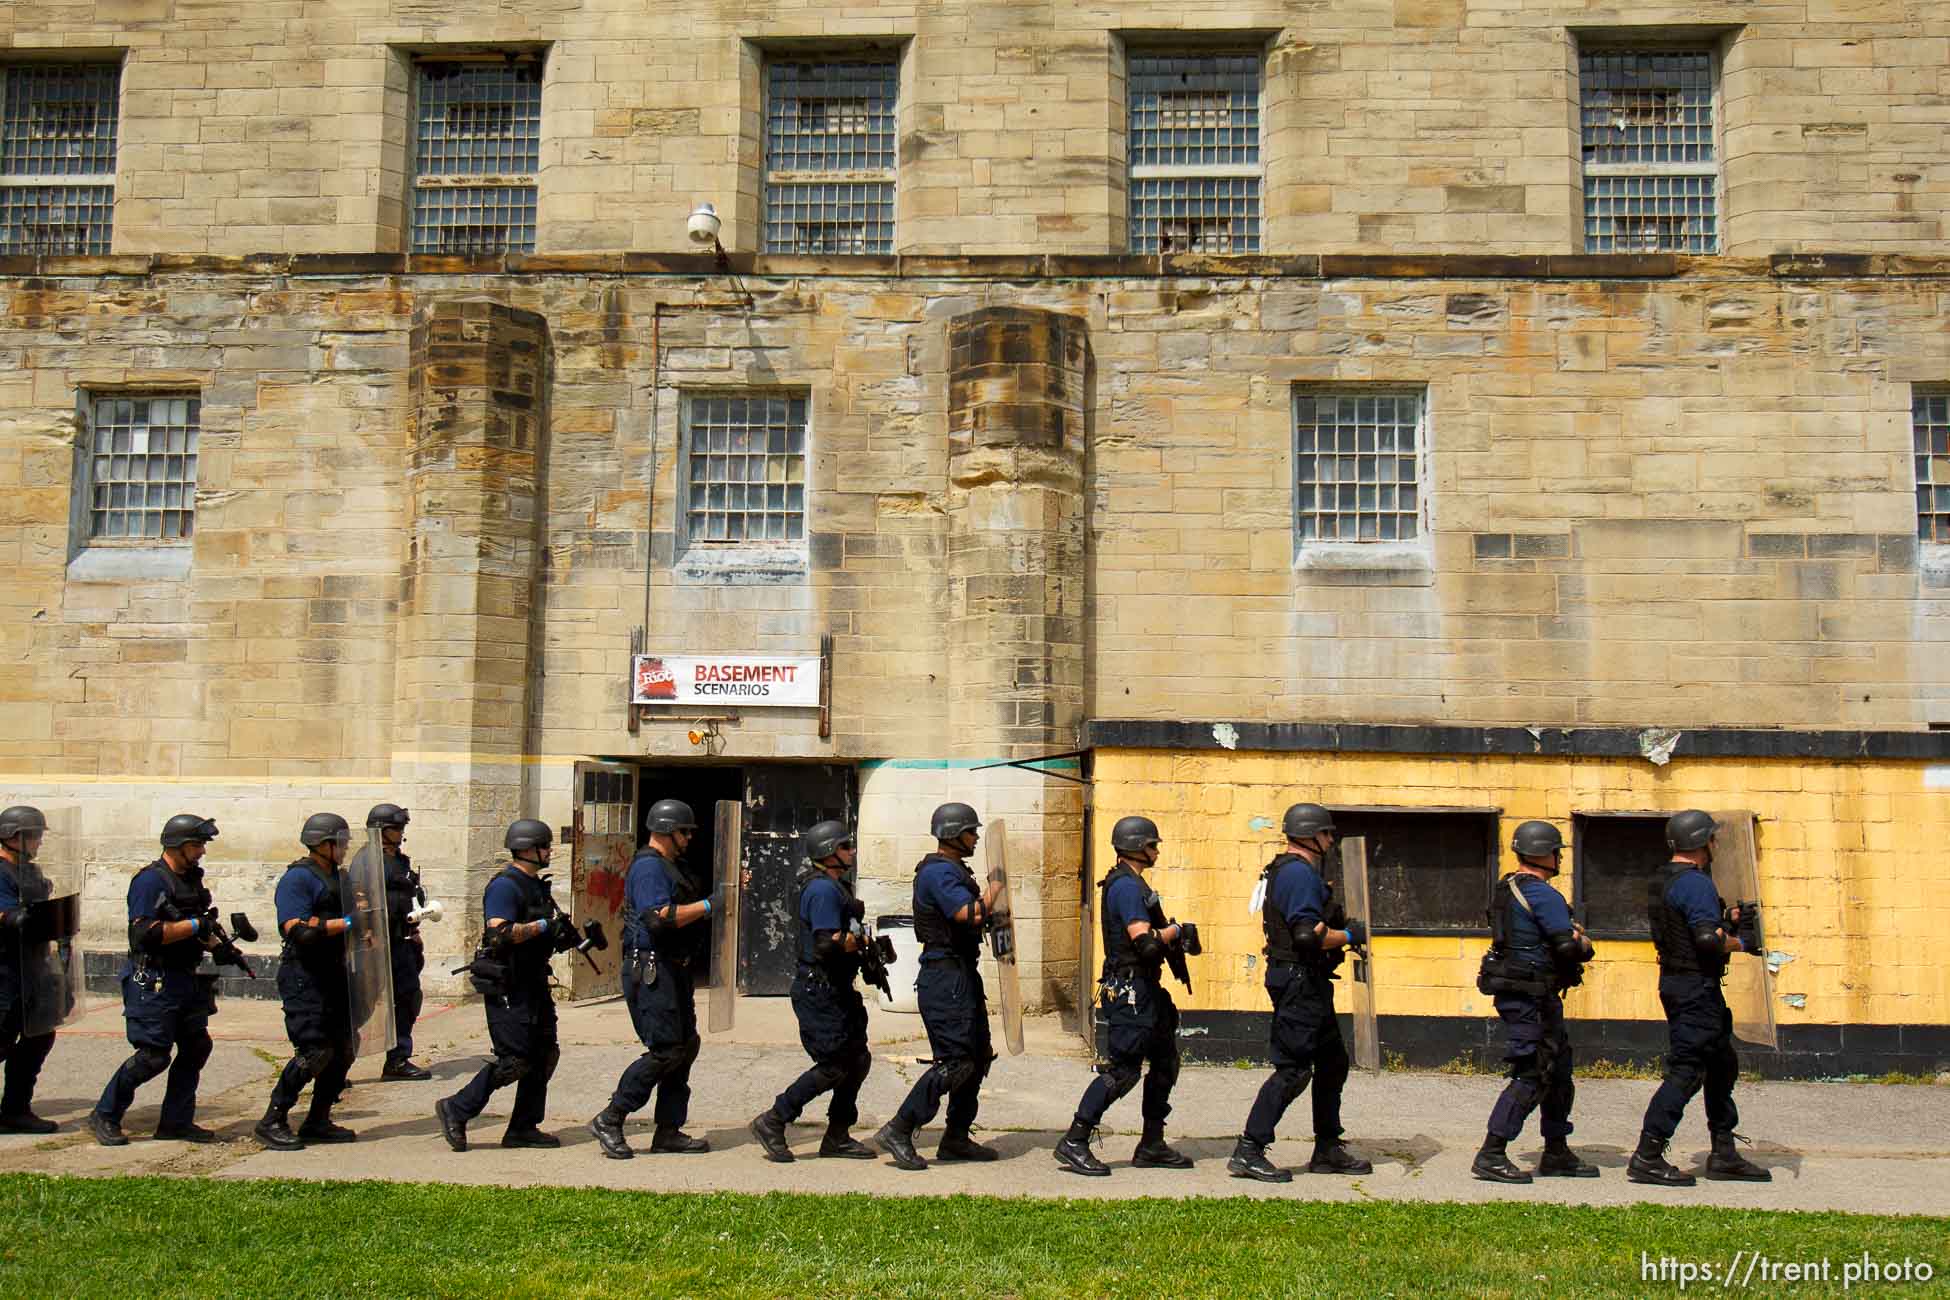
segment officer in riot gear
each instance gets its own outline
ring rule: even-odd
[[[469,971],[472,986],[482,994],[493,1056],[458,1093],[436,1102],[435,1113],[450,1149],[462,1153],[468,1149],[467,1125],[484,1110],[493,1092],[512,1083],[517,1087],[502,1148],[557,1148],[561,1139],[539,1128],[545,1115],[548,1085],[559,1062],[558,1022],[550,985],[550,962],[558,927],[564,924],[544,873],[552,856],[552,833],[546,822],[521,818],[510,825],[503,838],[511,863],[488,882],[484,895],[485,934]]]
[[[22,805],[0,811],[0,1055],[5,1061],[4,1093],[0,1093],[0,1133],[45,1134],[56,1132],[58,1125],[32,1112],[32,1099],[39,1073],[54,1043],[55,1033],[30,1032],[22,953],[31,906],[48,898],[46,884],[34,862],[47,830],[46,818],[38,808]]]
[[[1114,824],[1110,838],[1117,862],[1100,885],[1104,896],[1099,910],[1105,956],[1099,984],[1099,1002],[1108,1033],[1108,1060],[1083,1095],[1071,1125],[1053,1152],[1058,1163],[1069,1171],[1088,1176],[1107,1176],[1111,1170],[1090,1150],[1090,1138],[1110,1106],[1137,1087],[1145,1065],[1149,1063],[1142,1099],[1143,1134],[1131,1158],[1135,1168],[1191,1168],[1193,1162],[1164,1142],[1164,1123],[1171,1110],[1169,1097],[1180,1071],[1177,1009],[1161,978],[1171,947],[1184,945],[1189,925],[1165,923],[1157,895],[1144,881],[1143,872],[1158,861],[1161,839],[1155,822],[1143,816],[1126,816]]]
[[[802,1045],[814,1063],[751,1122],[750,1129],[768,1159],[782,1163],[795,1159],[785,1140],[787,1126],[820,1094],[831,1090],[827,1130],[818,1151],[821,1157],[873,1159],[873,1151],[850,1136],[850,1127],[858,1119],[857,1096],[872,1066],[864,1000],[855,985],[868,939],[864,926],[865,905],[855,898],[847,879],[855,865],[855,839],[842,821],[828,820],[815,824],[804,836],[803,849],[815,872],[805,880],[800,894],[798,968],[791,987],[792,1005],[799,1024]]]
[[[213,819],[183,812],[167,819],[160,832],[161,856],[133,875],[127,894],[129,954],[120,971],[127,1038],[134,1051],[111,1078],[86,1123],[96,1140],[105,1147],[128,1144],[120,1125],[140,1085],[168,1070],[156,1138],[209,1143],[217,1134],[194,1123],[199,1076],[213,1049],[207,1021],[215,1012],[216,973],[203,968],[205,956],[219,945],[216,915],[201,864],[209,845],[220,833]]]
[[[709,1151],[709,1142],[681,1131],[688,1114],[691,1070],[701,1047],[695,1008],[695,972],[708,963],[711,927],[704,923],[721,904],[707,870],[686,863],[686,855],[698,825],[691,807],[678,799],[655,801],[646,815],[647,846],[631,862],[625,883],[622,983],[634,1027],[645,1050],[623,1073],[608,1105],[588,1125],[606,1157],[626,1160],[635,1154],[624,1133],[625,1120],[657,1094],[651,1150],[655,1153],[695,1153]]]
[[[1291,1172],[1273,1165],[1264,1155],[1286,1110],[1311,1081],[1315,1148],[1307,1171],[1322,1174],[1367,1174],[1372,1164],[1349,1153],[1341,1139],[1340,1102],[1351,1064],[1334,1014],[1332,981],[1348,947],[1362,947],[1368,939],[1364,920],[1346,918],[1322,873],[1338,839],[1330,811],[1317,803],[1298,803],[1288,808],[1282,819],[1287,848],[1271,860],[1262,873],[1266,965],[1265,986],[1272,1002],[1271,1055],[1276,1070],[1259,1091],[1227,1166],[1230,1175],[1270,1182],[1290,1182]]]
[[[1668,1021],[1669,1043],[1664,1076],[1645,1113],[1639,1144],[1627,1167],[1632,1182],[1669,1186],[1692,1186],[1696,1178],[1667,1162],[1664,1154],[1692,1097],[1703,1089],[1712,1149],[1704,1172],[1709,1179],[1723,1181],[1771,1181],[1771,1172],[1742,1158],[1735,1146],[1738,1111],[1732,1095],[1739,1068],[1733,1041],[1733,1021],[1720,987],[1731,954],[1759,953],[1757,903],[1727,908],[1718,895],[1709,871],[1718,824],[1708,812],[1688,809],[1669,818],[1665,832],[1672,859],[1648,889],[1648,915],[1660,970],[1659,995]]]
[[[907,1095],[895,1117],[875,1134],[874,1141],[903,1170],[922,1170],[928,1163],[913,1147],[913,1133],[933,1119],[944,1096],[948,1099],[946,1127],[936,1155],[939,1160],[990,1161],[1000,1157],[994,1149],[974,1141],[969,1133],[979,1110],[979,1088],[996,1056],[992,1050],[984,987],[978,968],[982,937],[1002,884],[994,875],[981,890],[966,862],[978,845],[981,822],[973,806],[954,801],[935,808],[929,825],[938,847],[917,865],[913,889],[914,933],[923,946],[917,983],[918,1002],[933,1056],[932,1064]]]
[[[305,821],[298,840],[308,853],[288,865],[274,892],[278,929],[284,940],[277,979],[287,1033],[295,1052],[277,1079],[266,1112],[252,1131],[269,1150],[301,1151],[307,1142],[338,1143],[354,1141],[356,1134],[330,1119],[357,1052],[344,950],[354,921],[342,893],[341,865],[346,861],[351,834],[348,822],[336,813],[316,813]],[[288,1125],[289,1113],[308,1083],[313,1089],[307,1117],[295,1135]]]
[[[385,858],[384,873],[389,921],[392,987],[397,1043],[387,1056],[380,1074],[382,1080],[421,1081],[433,1078],[430,1072],[412,1062],[412,1031],[423,1004],[421,976],[426,961],[418,924],[409,919],[410,912],[427,898],[418,875],[403,848],[403,838],[410,819],[407,809],[391,803],[380,803],[367,812],[366,827],[380,829]],[[364,856],[370,847],[362,845],[357,855]]]
[[[1505,1029],[1509,1081],[1491,1111],[1484,1143],[1473,1161],[1472,1173],[1483,1181],[1528,1185],[1533,1177],[1509,1161],[1506,1146],[1519,1135],[1530,1112],[1542,1105],[1541,1129],[1546,1145],[1535,1174],[1539,1177],[1598,1177],[1598,1168],[1582,1160],[1568,1147],[1574,1091],[1572,1050],[1565,1024],[1561,991],[1578,985],[1594,949],[1558,892],[1548,883],[1560,870],[1564,838],[1548,821],[1526,821],[1517,828],[1511,842],[1519,867],[1492,885],[1486,913],[1493,940],[1478,976],[1478,988],[1493,1000]]]

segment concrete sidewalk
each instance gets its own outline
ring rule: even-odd
[[[449,1152],[431,1112],[435,1100],[454,1091],[483,1062],[487,1039],[479,1005],[430,1005],[416,1032],[417,1057],[437,1075],[431,1083],[379,1083],[377,1061],[361,1061],[335,1118],[360,1132],[358,1143],[289,1154],[262,1151],[248,1134],[289,1051],[276,1003],[226,1000],[212,1027],[218,1044],[203,1078],[199,1119],[226,1139],[209,1147],[150,1141],[163,1082],[146,1085],[125,1124],[131,1146],[105,1150],[76,1127],[127,1052],[118,1007],[105,1005],[62,1034],[41,1080],[36,1109],[64,1126],[53,1138],[0,1137],[0,1169],[92,1174],[156,1173],[612,1187],[660,1191],[724,1190],[1105,1197],[1231,1195],[1296,1199],[1391,1199],[1622,1204],[1640,1202],[1950,1216],[1950,1087],[1790,1083],[1742,1084],[1737,1094],[1753,1158],[1775,1171],[1771,1185],[1700,1183],[1695,1189],[1660,1190],[1627,1183],[1623,1169],[1654,1083],[1634,1079],[1580,1082],[1574,1145],[1604,1171],[1598,1180],[1547,1180],[1515,1189],[1480,1183],[1467,1172],[1500,1079],[1422,1074],[1355,1075],[1345,1092],[1344,1121],[1351,1147],[1375,1161],[1375,1173],[1355,1180],[1298,1174],[1291,1185],[1269,1186],[1228,1178],[1223,1163],[1265,1070],[1187,1066],[1176,1089],[1170,1138],[1199,1164],[1190,1171],[1133,1170],[1128,1163],[1140,1116],[1135,1093],[1112,1110],[1098,1150],[1115,1174],[1088,1180],[1060,1171],[1049,1154],[1093,1072],[1079,1041],[1051,1019],[1031,1022],[1027,1054],[998,1060],[984,1088],[978,1135],[1004,1153],[999,1164],[899,1172],[889,1164],[811,1159],[825,1116],[823,1098],[791,1135],[801,1160],[780,1166],[763,1160],[744,1127],[806,1064],[785,998],[742,1000],[735,1032],[707,1038],[694,1073],[690,1131],[710,1137],[712,1153],[605,1161],[584,1127],[639,1050],[620,1001],[562,1006],[562,1059],[549,1094],[549,1126],[565,1140],[561,1151],[503,1151],[497,1145],[513,1092],[506,1088],[471,1128],[472,1151]],[[875,1066],[861,1097],[863,1139],[894,1111],[927,1054],[918,1016],[873,1012]],[[1305,1163],[1311,1123],[1307,1096],[1291,1109],[1272,1157],[1280,1164]],[[1706,1134],[1696,1102],[1672,1154],[1683,1167],[1703,1161]],[[1512,1152],[1526,1166],[1541,1146],[1534,1122]],[[648,1147],[647,1113],[630,1130],[638,1147]],[[917,1145],[930,1155],[939,1130],[928,1131]]]

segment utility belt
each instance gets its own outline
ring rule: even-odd
[[[1147,987],[1156,987],[1159,981],[1154,978],[1147,978],[1142,967],[1122,966],[1107,969],[1096,985],[1100,1007],[1108,1009],[1121,1001],[1135,1010],[1141,991]]]
[[[922,964],[950,960],[960,962],[973,969],[979,962],[979,952],[964,954],[954,948],[941,947],[924,949],[919,959]]]
[[[1556,992],[1559,986],[1554,970],[1547,960],[1542,964],[1511,954],[1493,946],[1484,954],[1477,979],[1478,992],[1488,995],[1542,997]]]
[[[625,980],[634,979],[646,988],[655,987],[660,973],[660,967],[686,972],[692,964],[689,958],[663,955],[652,949],[626,945],[622,953],[620,975]]]

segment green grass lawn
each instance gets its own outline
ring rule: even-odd
[[[428,1184],[65,1178],[0,1176],[0,1288],[8,1297],[413,1295],[436,1296],[1054,1296],[1545,1295],[1678,1294],[1676,1283],[1641,1282],[1640,1251],[1723,1265],[1739,1250],[1835,1261],[1832,1285],[1791,1287],[1793,1295],[1840,1294],[1840,1262],[1862,1254],[1932,1261],[1937,1282],[1875,1293],[1941,1293],[1950,1263],[1950,1233],[1941,1219],[1650,1207],[1616,1209],[1220,1199],[1127,1202],[787,1195],[659,1195],[598,1190],[474,1188]],[[1790,1291],[1779,1284],[1749,1290],[1766,1296]]]

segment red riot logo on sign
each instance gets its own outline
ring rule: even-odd
[[[639,661],[636,685],[636,694],[639,699],[658,700],[674,700],[678,697],[675,676],[659,658],[647,657]]]

